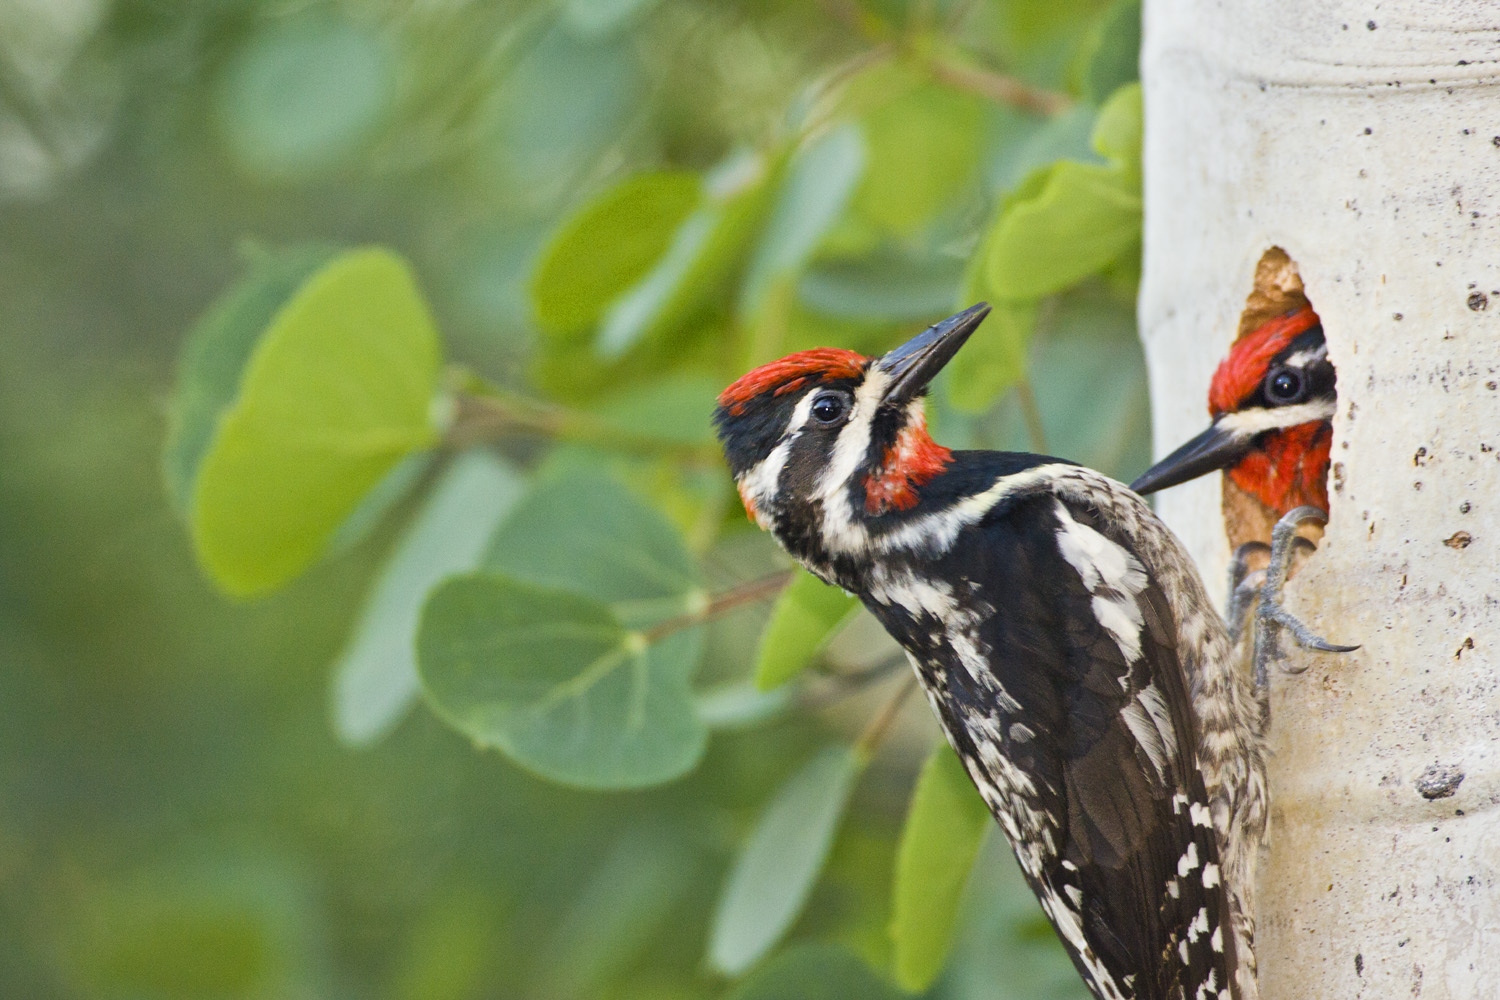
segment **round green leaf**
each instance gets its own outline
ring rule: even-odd
[[[383,737],[402,717],[419,691],[415,644],[420,610],[429,591],[445,577],[477,567],[498,521],[521,495],[522,483],[514,469],[485,451],[470,451],[458,457],[443,474],[386,561],[368,595],[348,644],[334,666],[331,709],[335,733],[348,745],[365,745]]]
[[[337,252],[331,247],[313,246],[266,254],[254,260],[247,275],[222,295],[189,333],[180,355],[163,456],[163,473],[169,497],[178,512],[186,516],[198,467],[212,439],[220,415],[234,400],[246,364],[262,332],[305,280]]]
[[[406,455],[436,443],[437,435],[430,416],[438,378],[439,348],[432,320],[404,262],[385,250],[371,249],[345,254],[316,273],[278,314],[249,357],[236,401],[222,418],[198,469],[191,504],[191,531],[199,560],[218,587],[238,597],[259,594],[283,584],[318,558],[342,522],[376,484]]]
[[[731,870],[719,900],[710,934],[708,959],[713,968],[728,975],[739,975],[765,955],[789,928],[799,914],[825,862],[862,763],[850,747],[828,747],[813,758],[778,791],[761,816]]]
[[[220,127],[233,155],[247,169],[265,176],[298,176],[324,171],[343,163],[362,150],[388,115],[396,93],[396,60],[379,34],[346,22],[301,19],[283,23],[253,38],[228,62],[219,87]]]
[[[817,655],[859,608],[858,599],[836,587],[827,584],[803,570],[799,570],[778,597],[762,636],[755,672],[755,684],[762,692],[778,687],[802,671]]]
[[[854,200],[854,209],[865,218],[898,235],[908,237],[930,222],[957,194],[976,172],[983,133],[983,104],[974,96],[929,83],[917,86],[868,113],[861,121],[869,153],[869,163]]]
[[[594,198],[575,213],[559,228],[542,252],[530,288],[538,322],[553,335],[574,335],[593,326],[611,303],[650,271],[677,237],[679,228],[702,200],[702,183],[695,173],[676,171],[634,176]]]
[[[498,528],[491,542],[484,565],[522,581],[569,590],[607,604],[631,627],[642,627],[688,611],[706,598],[699,588],[698,566],[673,524],[611,477],[589,472],[566,472],[538,482]]]
[[[433,592],[425,605],[417,637],[419,670],[428,702],[443,719],[481,745],[497,747],[519,764],[550,780],[586,788],[633,788],[667,781],[691,770],[703,753],[707,732],[694,713],[689,681],[701,648],[701,629],[684,629],[654,643],[624,627],[607,605],[590,597],[518,581],[496,573],[481,572],[449,579]]]
[[[985,835],[992,826],[989,813],[958,758],[947,744],[940,744],[928,758],[918,778],[900,840],[893,890],[891,935],[894,946],[894,976],[900,987],[916,993],[927,989],[941,971],[950,950],[963,891]]]
[[[1138,175],[1117,165],[1084,164],[1063,160],[1045,172],[1044,179],[1023,186],[1023,196],[1003,208],[989,237],[985,262],[985,280],[996,296],[1007,299],[1035,299],[1064,289],[1105,268],[1141,239],[1142,207]]]
[[[902,995],[874,973],[861,961],[842,947],[824,944],[804,944],[787,950],[748,978],[729,994],[729,1000],[901,1000]]]

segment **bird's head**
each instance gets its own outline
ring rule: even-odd
[[[795,353],[749,372],[720,393],[714,419],[732,473],[749,515],[781,540],[793,554],[818,559],[827,539],[863,533],[860,526],[916,507],[921,488],[951,464],[951,451],[936,444],[926,430],[923,400],[928,385],[979,325],[990,309],[982,303],[938,323],[882,357],[868,358],[848,350],[820,349]]]
[[[1140,494],[1171,487],[1218,469],[1226,470],[1232,481],[1279,515],[1307,503],[1326,510],[1332,417],[1336,406],[1335,370],[1329,360],[1320,320],[1308,305],[1269,321],[1237,341],[1216,371],[1210,386],[1209,408],[1213,419],[1209,427],[1148,470],[1131,485]]]

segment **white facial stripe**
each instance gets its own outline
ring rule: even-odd
[[[819,481],[815,497],[823,503],[823,541],[835,553],[857,551],[868,546],[869,536],[863,524],[857,521],[850,505],[848,487],[868,451],[874,417],[891,378],[876,365],[871,365],[855,394],[848,421],[839,434],[828,465]]]
[[[1221,414],[1215,421],[1217,427],[1241,438],[1252,437],[1263,432],[1313,422],[1332,419],[1337,404],[1332,400],[1316,400],[1294,406],[1271,408],[1252,408]]]
[[[741,476],[738,481],[742,494],[755,505],[757,521],[764,527],[770,529],[768,508],[776,494],[780,476],[788,459],[791,449],[810,417],[815,392],[808,392],[797,404],[780,441],[768,456]]]
[[[1314,362],[1324,360],[1327,356],[1327,347],[1326,343],[1315,348],[1300,351],[1286,359],[1284,364],[1290,367],[1304,368]]]
[[[855,394],[848,421],[838,435],[829,464],[819,482],[817,497],[827,500],[832,496],[845,493],[844,488],[853,477],[869,448],[873,418],[890,379],[878,366],[871,366]]]

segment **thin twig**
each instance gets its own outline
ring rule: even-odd
[[[631,432],[612,425],[590,414],[523,397],[518,394],[506,394],[496,391],[483,393],[466,392],[458,397],[458,415],[446,436],[446,444],[456,449],[510,434],[524,433],[601,446],[630,453],[665,456],[703,463],[718,463],[720,454],[712,446],[669,440]]]
[[[855,741],[854,748],[857,755],[866,759],[872,756],[888,733],[906,699],[916,687],[916,678],[914,674],[902,682],[896,692],[887,701]]]
[[[714,595],[699,609],[661,621],[643,632],[642,637],[648,643],[656,642],[677,631],[710,621],[744,605],[761,600],[779,593],[792,578],[793,570],[783,570],[736,586]]]
[[[1023,375],[1015,385],[1015,390],[1022,412],[1031,446],[1034,451],[1044,455],[1049,451],[1041,413],[1034,389],[1028,377]]]
[[[1048,116],[1059,114],[1070,106],[1072,101],[1067,95],[1031,86],[1015,77],[986,70],[933,59],[928,65],[929,72],[939,81],[955,88],[979,95],[993,101]]]

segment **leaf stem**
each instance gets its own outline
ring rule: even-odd
[[[1028,376],[1023,375],[1014,386],[1026,426],[1031,446],[1035,452],[1043,454],[1049,451],[1041,413],[1034,389]]]
[[[744,605],[765,599],[780,592],[790,580],[794,571],[789,569],[776,572],[735,586],[711,596],[701,608],[660,622],[641,633],[647,643],[656,642],[677,631],[710,621]]]
[[[721,458],[714,446],[664,439],[623,429],[586,412],[570,409],[491,384],[466,371],[459,370],[452,374],[456,387],[457,414],[446,436],[446,445],[459,448],[509,434],[529,433],[551,438],[595,445],[629,453],[671,457],[700,464],[717,464]]]
[[[869,760],[888,734],[906,699],[916,687],[916,676],[912,675],[901,682],[898,688],[885,703],[855,741],[854,750],[861,760]]]
[[[932,59],[927,62],[928,70],[936,80],[956,89],[972,93],[992,101],[1043,115],[1054,116],[1070,107],[1073,101],[1065,94],[1031,86],[1018,78],[975,67]]]

